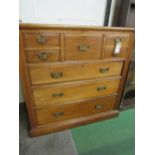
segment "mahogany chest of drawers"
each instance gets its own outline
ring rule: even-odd
[[[62,26],[35,24],[20,24],[20,72],[29,119],[30,125],[30,135],[35,136],[82,125],[92,122],[106,119],[114,117],[118,115],[120,102],[127,73],[131,52],[134,42],[134,29],[128,28],[89,27]]]

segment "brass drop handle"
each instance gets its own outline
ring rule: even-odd
[[[47,38],[45,36],[41,35],[40,36],[36,38],[36,41],[40,44],[45,44],[47,42]]]
[[[59,117],[64,115],[64,112],[54,112],[53,115],[55,117]]]
[[[109,71],[109,68],[100,68],[100,73],[105,73]]]
[[[43,52],[37,54],[38,59],[43,60],[47,60],[48,58],[48,54]]]
[[[103,105],[101,104],[96,104],[95,107],[95,109],[99,109],[103,108]]]
[[[61,93],[55,93],[51,95],[53,96],[52,97],[58,98],[56,97],[61,97],[65,94]]]
[[[61,78],[63,76],[63,72],[53,72],[52,74],[51,72],[51,77],[55,79]]]
[[[106,86],[100,86],[102,87],[97,87],[97,91],[102,91],[106,89]]]
[[[79,45],[78,48],[79,46],[79,50],[83,52],[88,50],[90,47],[89,45]]]

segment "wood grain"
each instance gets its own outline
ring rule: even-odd
[[[39,87],[33,88],[33,93],[34,97],[35,105],[44,105],[49,104],[47,105],[54,104],[61,104],[68,101],[74,101],[82,99],[87,99],[102,96],[110,94],[117,93],[119,84],[120,83],[120,79],[100,79],[96,80],[91,80],[80,82],[74,82],[66,84],[62,84],[54,85],[43,87]],[[102,90],[102,87],[105,87],[105,89],[103,88]],[[98,88],[101,88],[99,91]]]
[[[54,33],[43,31],[38,32],[34,31],[29,31],[31,32],[27,32],[23,33],[24,44],[26,48],[29,48],[34,47],[32,48],[39,47],[37,48],[42,47],[47,47],[56,46],[60,46],[60,34],[56,33]],[[46,42],[44,43],[38,43],[37,39],[39,39],[37,38],[41,36],[44,36],[42,37],[46,39]]]
[[[100,120],[114,117],[118,115],[118,111],[123,91],[128,69],[130,57],[134,42],[134,28],[107,27],[85,26],[46,25],[44,24],[20,24],[20,74],[23,86],[25,99],[29,117],[30,127],[30,135],[35,136],[66,129]],[[114,39],[121,38],[121,47],[120,54],[117,56],[113,55],[116,43]],[[103,106],[103,108],[99,109],[93,108],[99,104],[99,108]],[[61,116],[58,118],[53,117],[53,112],[55,116]],[[40,53],[45,53],[40,56]],[[45,59],[48,54],[48,57],[45,61]]]
[[[64,59],[64,35],[65,34],[61,33],[61,60],[63,63]]]
[[[114,109],[114,108],[116,101],[116,96],[114,96],[110,97],[102,98],[94,100],[89,100],[84,102],[74,103],[76,104],[58,105],[52,106],[47,108],[43,108],[36,111],[38,120],[38,124],[45,124],[53,122],[58,121],[75,118],[83,116],[90,115],[96,113],[104,112],[105,111]]]
[[[112,31],[110,32],[116,31],[133,32],[134,30],[134,28],[128,27],[109,27],[103,26],[105,27],[101,26],[91,26],[85,25],[87,26],[82,25],[84,26],[74,25],[68,25],[60,24],[62,25],[58,24],[60,25],[56,24],[40,24],[36,23],[38,24],[32,23],[34,24],[30,23],[20,23],[19,25],[20,29],[24,29],[22,30],[26,29],[37,30],[43,29],[48,30],[73,30],[71,31],[79,30],[83,30],[87,31],[87,30],[91,31],[89,30],[94,31]]]
[[[103,50],[104,52],[104,58],[120,57],[122,57],[126,58],[128,54],[128,47],[129,43],[130,35],[129,33],[107,33],[106,35],[105,33],[104,45],[105,45]],[[121,39],[121,48],[120,53],[116,56],[112,53],[114,53],[115,46],[116,44],[115,39],[116,39],[119,38]]]
[[[117,99],[117,103],[115,107],[117,109],[119,109],[121,100],[122,100],[123,91],[125,86],[125,82],[127,78],[128,68],[129,70],[129,65],[132,53],[132,50],[134,46],[134,42],[135,34],[134,33],[130,33],[130,39],[129,43],[128,47],[129,45],[127,59],[124,66],[124,69],[122,73],[122,79],[120,83],[119,90],[119,94]]]
[[[92,123],[98,121],[102,121],[108,119],[113,118],[118,116],[119,112],[118,110],[111,110],[109,111],[103,112],[91,115],[81,117],[67,120],[60,121],[51,123],[47,125],[40,125],[36,128],[31,128],[30,133],[29,131],[30,136],[34,137],[35,136],[39,136],[45,134],[52,133],[50,132],[55,132],[71,128],[80,126],[85,125],[89,123]]]
[[[60,63],[55,65],[54,64],[50,65],[32,65],[29,67],[30,77],[31,75],[32,84],[46,84],[71,81],[80,80],[90,79],[101,77],[120,76],[123,68],[123,62],[104,62],[100,61],[102,62],[98,62],[90,63],[92,62],[86,63],[67,63],[69,64],[63,63],[65,64]],[[58,78],[55,78],[50,75],[53,74],[58,74],[62,73],[63,75]]]
[[[102,50],[102,35],[91,35],[85,34],[81,33],[83,34],[65,34],[65,40],[64,38],[65,44],[65,58],[66,62],[68,60],[87,60],[96,59],[100,59],[101,54]],[[80,46],[86,46],[89,48],[86,50],[80,50]]]
[[[25,52],[27,61],[29,63],[43,63],[52,62],[56,62],[61,60],[60,51],[60,50],[43,49],[42,49],[39,49],[35,50],[30,50]],[[39,56],[40,55],[45,55],[46,57],[45,59],[41,59]]]
[[[26,105],[28,113],[29,118],[30,128],[35,128],[37,124],[37,120],[34,109],[33,108],[33,103],[31,91],[30,85],[29,81],[30,81],[28,74],[27,76],[27,71],[25,66],[26,64],[26,60],[23,47],[23,39],[21,31],[19,34],[20,41],[19,44],[19,52],[20,50],[19,54],[20,58],[19,61],[20,65],[19,68],[20,72],[20,76],[23,88],[24,94],[24,98],[26,102]]]

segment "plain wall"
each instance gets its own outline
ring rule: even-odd
[[[38,23],[59,24],[64,24],[83,25],[97,25],[102,26],[104,22],[105,11],[106,5],[107,0],[20,0],[19,3],[19,16],[21,20],[25,23]]]

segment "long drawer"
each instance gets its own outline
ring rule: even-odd
[[[63,84],[59,84],[47,86],[37,87],[33,88],[33,92],[34,100],[35,105],[46,105],[61,104],[65,102],[77,100],[93,98],[107,95],[115,93],[117,93],[119,84],[120,83],[120,79],[99,79],[97,80],[92,80],[76,82],[67,83]]]
[[[56,121],[60,121],[65,120],[82,116],[89,115],[93,114],[110,110],[114,109],[114,108],[116,101],[116,96],[112,96],[110,97],[102,98],[94,100],[90,100],[83,102],[74,103],[65,105],[58,105],[50,107],[37,110],[36,113],[38,121],[38,124],[44,124]]]
[[[71,64],[67,63],[51,64],[53,65],[48,64],[44,65],[31,65],[29,68],[30,75],[32,83],[33,84],[44,84],[61,82],[78,80],[94,78],[110,76],[117,76],[121,75],[122,70],[123,66],[123,62],[96,62],[94,63],[75,63]]]

